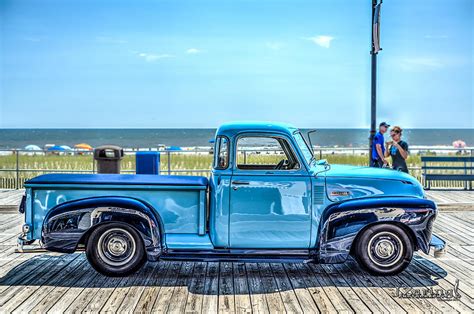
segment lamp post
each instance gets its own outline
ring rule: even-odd
[[[380,47],[380,12],[382,0],[371,0],[372,4],[372,20],[371,53],[370,51],[371,57],[371,124],[369,140],[369,165],[373,166],[372,154],[373,146],[373,141],[376,131],[376,88],[377,60],[377,55],[380,50],[382,50]]]

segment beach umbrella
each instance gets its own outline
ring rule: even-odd
[[[28,150],[36,150],[40,151],[42,150],[39,146],[35,145],[28,145],[23,149]]]
[[[461,148],[461,149],[466,147],[466,143],[464,141],[460,140],[457,140],[452,143],[452,144],[454,148]]]
[[[178,146],[170,146],[166,148],[168,149],[166,150],[173,151],[182,151],[182,148]]]
[[[75,149],[86,150],[92,151],[93,150],[92,146],[88,145],[90,144],[83,143],[79,143],[81,144],[76,144],[74,147]]]
[[[64,149],[66,151],[72,151],[72,148],[70,146],[64,145],[59,146]]]
[[[50,147],[49,146],[48,151],[65,151],[65,149],[63,147],[56,145],[54,146]]]

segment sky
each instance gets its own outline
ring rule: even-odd
[[[188,128],[215,127],[224,122],[238,120],[257,120],[280,121],[308,128],[368,128],[370,124],[370,49],[371,15],[370,0],[338,1],[221,0],[123,1],[56,0],[0,0],[0,128]],[[473,32],[474,6],[472,0],[385,0],[382,7],[381,26],[381,51],[378,55],[378,120],[408,128],[474,128]]]

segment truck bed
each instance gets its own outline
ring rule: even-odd
[[[165,234],[184,234],[205,235],[207,199],[206,194],[208,183],[208,178],[196,176],[178,176],[115,174],[46,174],[33,178],[25,183],[27,197],[25,207],[25,222],[31,226],[31,231],[27,239],[41,239],[41,231],[44,218],[49,211],[56,206],[65,202],[95,197],[126,197],[136,199],[152,207],[155,212],[161,217]]]

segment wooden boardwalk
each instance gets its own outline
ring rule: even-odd
[[[409,269],[398,276],[384,277],[373,277],[361,270],[353,260],[335,265],[260,263],[239,263],[169,262],[149,263],[139,272],[133,276],[121,278],[109,278],[96,273],[89,265],[83,253],[69,254],[45,253],[15,253],[16,238],[23,218],[17,214],[0,214],[0,312],[121,312],[169,312],[173,313],[192,312],[344,312],[385,312],[401,313],[425,312],[474,313],[474,250],[473,237],[474,211],[453,212],[441,212],[433,230],[448,241],[448,253],[438,260],[423,254],[417,254]],[[395,296],[399,287],[404,292],[414,289],[454,289],[458,279],[460,300],[446,301],[434,298],[404,298]]]

